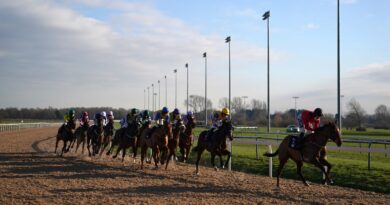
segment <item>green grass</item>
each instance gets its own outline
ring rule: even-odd
[[[372,154],[371,170],[368,170],[367,157],[368,159],[367,153],[350,152],[328,151],[328,160],[333,166],[331,173],[336,185],[341,186],[354,188],[371,191],[386,193],[390,193],[390,156],[386,156],[383,154]],[[254,145],[233,145],[233,151],[232,170],[268,176],[268,164],[269,158],[262,156],[262,154],[267,150],[266,146],[259,146],[259,160],[256,160],[256,151]],[[306,178],[308,180],[314,183],[321,183],[322,179],[322,174],[320,170],[312,165],[306,163],[303,168],[303,174]],[[300,180],[299,176],[296,173],[296,168],[295,163],[290,159],[283,170],[282,178],[284,178]],[[200,164],[204,166],[211,166],[210,157],[209,152],[205,152],[202,157]],[[279,164],[277,157],[273,157],[273,176],[276,176],[276,171]],[[196,159],[195,153],[192,153],[190,163],[194,163]],[[216,157],[216,164],[219,165],[219,159]]]
[[[328,160],[333,166],[331,173],[336,186],[348,187],[370,191],[380,192],[390,194],[390,155],[386,155],[381,153],[371,153],[371,169],[368,170],[368,152],[352,152],[328,150]],[[268,176],[268,158],[261,155],[268,150],[267,146],[259,145],[259,159],[256,160],[256,145],[233,144],[233,151],[232,170]],[[358,135],[362,132],[351,131],[342,133],[346,140],[349,136],[361,136],[365,139],[390,139],[390,130],[380,130],[368,129],[364,134]],[[312,165],[308,164],[304,164],[303,173],[306,179],[314,183],[320,183],[322,180],[322,174],[320,170]],[[301,180],[296,173],[296,167],[293,161],[289,160],[283,170],[282,178]],[[202,157],[201,165],[206,166],[211,166],[210,155],[206,150]],[[273,157],[273,176],[276,176],[276,171],[279,164],[277,157]],[[194,163],[196,159],[195,153],[191,154],[190,163]],[[343,146],[360,146],[356,143],[344,143]],[[196,129],[194,134],[198,135],[202,129]],[[384,145],[377,145],[373,144],[372,147],[379,147],[384,148]],[[284,135],[279,134],[280,139],[284,139]],[[216,157],[216,164],[219,165],[219,159]],[[367,147],[367,144],[362,144],[362,147]],[[277,148],[274,145],[274,152]],[[245,134],[247,137],[251,134]]]

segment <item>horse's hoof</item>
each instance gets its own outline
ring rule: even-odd
[[[310,182],[308,181],[306,181],[304,182],[305,186],[310,186]]]
[[[218,171],[218,168],[216,167],[213,168],[215,169],[213,170]]]

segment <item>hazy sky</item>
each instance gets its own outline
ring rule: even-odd
[[[184,100],[186,96],[186,74],[185,63],[189,64],[189,93],[204,96],[205,75],[203,52],[208,53],[208,96],[213,102],[213,108],[219,108],[218,99],[228,96],[228,46],[223,40],[231,35],[232,79],[232,96],[248,96],[247,103],[253,98],[267,102],[267,49],[266,22],[261,19],[263,13],[270,9],[270,58],[271,64],[270,79],[271,111],[284,111],[294,107],[294,96],[299,96],[298,108],[314,109],[321,106],[326,113],[335,113],[337,109],[336,0],[296,0],[292,1],[250,0],[205,0],[197,1],[161,0],[126,1],[122,0],[69,0],[65,1],[47,0],[0,0],[0,107],[76,107],[105,106],[131,108],[144,108],[144,93],[153,83],[158,94],[158,80],[161,81],[161,108],[165,101],[165,74],[168,80],[168,107],[174,108],[174,69],[178,69],[178,108],[185,109]],[[371,114],[380,103],[390,106],[390,19],[389,14],[390,0],[341,0],[341,92],[345,97],[341,99],[344,104],[354,97]]]

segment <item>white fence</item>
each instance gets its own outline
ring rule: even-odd
[[[0,124],[0,132],[14,131],[18,131],[22,129],[33,128],[53,127],[56,127],[61,125],[63,123],[49,123],[40,122],[36,123],[24,123],[6,124]]]

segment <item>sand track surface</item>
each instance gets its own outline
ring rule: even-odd
[[[317,184],[313,184],[309,187],[304,186],[300,181],[282,179],[280,189],[276,189],[276,179],[237,172],[230,172],[223,170],[215,171],[209,168],[201,167],[201,176],[194,176],[195,166],[181,163],[170,164],[167,171],[161,168],[156,170],[151,165],[147,164],[144,170],[140,170],[139,158],[135,163],[127,156],[125,162],[104,156],[91,158],[73,150],[62,157],[54,154],[55,136],[57,128],[42,128],[40,129],[28,129],[17,132],[6,132],[0,133],[0,176],[1,180],[0,193],[0,204],[132,204],[287,204],[390,204],[390,195],[333,186],[324,186]]]

